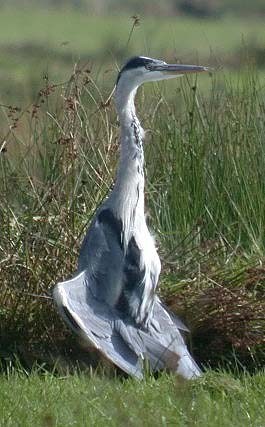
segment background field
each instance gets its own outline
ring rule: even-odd
[[[264,47],[265,31],[262,18],[257,17],[236,17],[232,15],[225,15],[216,20],[195,19],[187,16],[155,17],[145,16],[141,18],[128,43],[129,34],[134,21],[128,16],[94,16],[76,11],[62,10],[44,10],[24,8],[20,9],[2,9],[0,16],[0,55],[1,98],[3,103],[15,102],[23,105],[25,99],[32,101],[40,85],[43,75],[48,73],[52,81],[57,83],[67,80],[74,64],[78,61],[91,67],[101,88],[113,86],[118,68],[128,56],[140,54],[184,62],[193,61],[228,69],[234,71],[246,64],[248,56],[255,63],[264,66]]]
[[[90,386],[88,399],[99,415],[98,423],[123,415],[127,422],[137,426],[137,404],[130,420],[125,417],[127,401],[123,394],[128,389],[128,400],[143,387],[143,405],[152,410],[154,403],[149,395],[150,391],[165,389],[163,405],[158,409],[160,424],[167,425],[180,404],[179,425],[186,425],[190,416],[215,426],[245,424],[260,425],[256,406],[261,397],[262,373],[251,378],[245,371],[254,372],[264,367],[265,354],[264,317],[265,176],[264,121],[265,106],[264,55],[265,38],[263,2],[227,2],[217,3],[214,12],[205,0],[199,14],[193,2],[164,2],[163,12],[160,2],[127,2],[119,15],[120,2],[59,2],[47,9],[48,2],[10,2],[8,7],[0,3],[0,253],[0,354],[4,395],[12,393],[14,383],[18,384],[22,412],[30,411],[31,394],[40,389],[43,380],[43,393],[52,396],[65,392],[60,388],[65,375],[67,391]],[[137,100],[138,112],[146,132],[146,195],[148,222],[155,236],[162,262],[160,293],[172,310],[180,315],[192,330],[187,338],[196,360],[206,368],[229,368],[229,373],[217,378],[213,373],[197,385],[185,386],[183,401],[172,377],[162,376],[157,383],[151,379],[141,385],[128,382],[69,375],[78,366],[80,370],[98,366],[98,357],[88,352],[64,325],[55,311],[51,298],[51,290],[54,284],[74,271],[82,238],[95,209],[112,186],[118,157],[119,130],[113,101],[105,103],[114,85],[118,70],[129,55],[143,54],[175,61],[198,63],[215,67],[215,72],[208,75],[148,85],[140,89]],[[67,412],[58,404],[50,413],[44,405],[36,412],[43,425],[57,425],[68,417],[77,417],[74,407]],[[114,395],[109,394],[106,412],[93,391],[114,385],[116,399],[115,410],[110,405]],[[17,425],[8,398],[1,400],[6,425]],[[36,425],[36,420],[21,416],[21,425]],[[185,12],[182,3],[193,3],[193,9]],[[34,374],[28,383],[25,378],[33,368]],[[81,408],[80,417],[88,414]],[[207,413],[213,406],[215,413]],[[230,391],[235,390],[235,400]]]

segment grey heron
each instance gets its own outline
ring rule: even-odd
[[[84,338],[110,360],[125,372],[138,378],[142,378],[144,374],[144,360],[148,361],[149,368],[153,371],[167,369],[175,372],[188,379],[199,376],[201,371],[189,352],[183,338],[181,331],[187,331],[186,326],[165,307],[156,292],[161,267],[154,240],[147,227],[144,209],[144,132],[137,117],[134,101],[137,89],[142,83],[174,78],[188,73],[207,72],[207,67],[191,65],[169,64],[160,60],[140,56],[131,58],[118,73],[115,94],[116,107],[120,124],[120,158],[114,186],[107,198],[98,208],[81,246],[77,272],[72,279],[58,283],[53,290],[53,297],[63,318],[73,330]]]

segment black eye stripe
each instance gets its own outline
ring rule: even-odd
[[[121,74],[125,71],[132,69],[135,69],[139,67],[145,67],[149,70],[148,65],[150,65],[154,63],[154,59],[138,56],[137,56],[129,59],[125,65],[123,67],[119,73],[118,76],[116,84],[117,84],[120,78]]]
[[[152,59],[143,57],[134,57],[130,59],[129,60],[124,66],[121,71],[129,70],[130,69],[137,68],[143,66],[147,66],[148,64],[152,64],[154,61]]]

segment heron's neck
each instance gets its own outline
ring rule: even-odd
[[[118,91],[116,95],[116,103],[119,119],[121,130],[121,156],[125,153],[131,153],[133,158],[134,159],[140,157],[143,161],[143,144],[144,132],[136,115],[136,113],[134,101],[137,89],[134,89],[130,91],[125,91],[121,93]]]
[[[116,91],[116,103],[120,124],[121,131],[120,136],[120,159],[114,190],[117,190],[121,202],[125,204],[127,209],[137,209],[144,213],[144,163],[143,140],[144,132],[140,125],[139,121],[136,115],[134,100],[136,92],[136,89],[129,92],[123,91]]]

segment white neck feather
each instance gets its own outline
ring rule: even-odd
[[[144,161],[143,142],[144,132],[140,125],[139,121],[136,115],[134,100],[137,91],[137,87],[129,87],[124,85],[121,80],[116,89],[116,106],[119,118],[121,130],[120,139],[121,143],[120,150],[120,159],[115,183],[113,191],[110,197],[114,203],[112,204],[117,210],[117,214],[122,218],[125,229],[125,242],[129,237],[131,230],[134,226],[135,218],[144,217]]]

